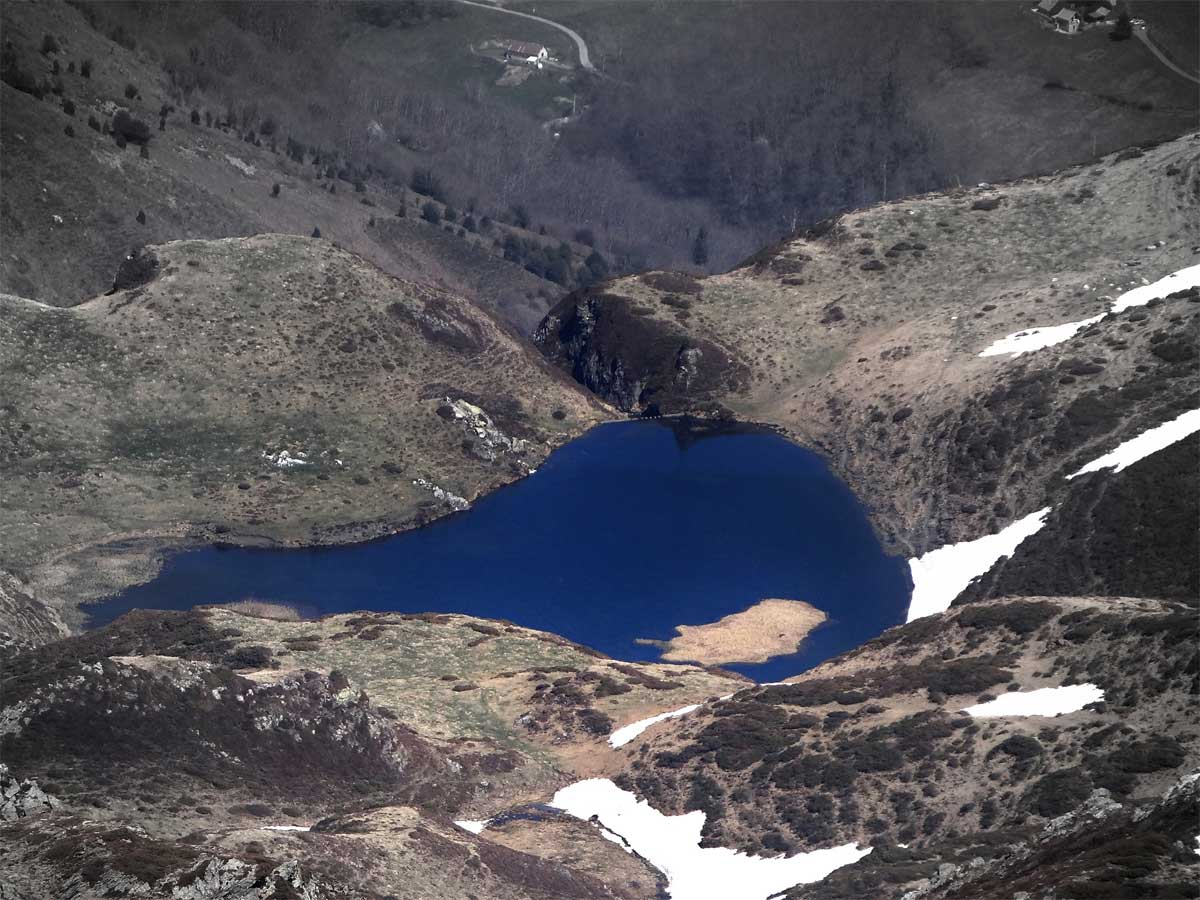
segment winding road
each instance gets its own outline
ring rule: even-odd
[[[1178,66],[1159,50],[1150,39],[1144,26],[1137,26],[1134,30],[1134,36],[1145,45],[1158,60],[1174,72],[1196,84],[1200,84],[1200,79]]]
[[[562,32],[572,39],[577,48],[579,59],[579,64],[582,69],[593,72],[597,71],[591,62],[588,47],[582,36],[570,28],[555,21],[531,14],[508,9],[491,2],[482,2],[482,0],[452,0],[458,3],[531,20],[550,26]]]

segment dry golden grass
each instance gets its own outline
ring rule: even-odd
[[[793,653],[809,633],[828,618],[824,612],[802,601],[782,599],[765,599],[743,611],[726,616],[714,623],[676,626],[677,636],[666,642],[639,639],[639,643],[655,645],[663,648],[662,659],[674,662],[698,662],[703,664],[742,663],[761,663],[773,657]]]
[[[284,622],[295,622],[302,621],[303,617],[295,608],[285,604],[261,600],[253,597],[249,597],[242,600],[227,604],[223,604],[220,608],[226,609],[242,615]]]

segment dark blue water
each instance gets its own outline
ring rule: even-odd
[[[820,457],[768,432],[744,430],[714,432],[695,423],[659,421],[604,424],[553,454],[536,474],[480,500],[473,508],[413,532],[354,546],[308,550],[206,548],[173,555],[157,578],[90,609],[100,625],[135,607],[177,609],[254,597],[293,604],[309,615],[369,610],[458,612],[502,619],[557,633],[622,659],[654,660],[659,650],[633,642],[635,638],[670,639],[675,625],[709,623],[765,598],[801,599],[826,611],[831,620],[810,635],[799,653],[758,665],[728,666],[760,680],[778,680],[848,650],[904,620],[911,587],[905,561],[885,556],[856,498],[827,468]]]

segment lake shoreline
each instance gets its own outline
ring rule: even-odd
[[[294,539],[263,533],[280,523],[265,523],[242,530],[219,531],[207,523],[182,523],[176,528],[114,534],[57,553],[54,558],[35,567],[30,586],[36,591],[40,583],[71,582],[74,596],[63,603],[52,596],[50,602],[74,634],[93,628],[94,610],[130,589],[152,582],[175,555],[203,549],[225,550],[330,551],[379,543],[406,534],[411,534],[470,512],[476,503],[525,482],[530,472],[469,499],[472,506],[465,510],[447,509],[436,515],[401,516],[339,523],[315,538],[311,533]],[[645,423],[670,429],[680,447],[687,447],[707,439],[739,434],[771,434],[796,447],[820,457],[831,473],[849,489],[865,512],[877,539],[882,543],[883,536],[872,509],[846,481],[827,452],[800,442],[798,436],[774,424],[684,413],[659,417],[631,416],[598,423],[571,440],[552,450],[547,460],[606,426]]]
[[[330,535],[314,539],[311,535],[294,540],[265,534],[262,530],[218,531],[210,522],[180,523],[173,528],[114,532],[57,550],[47,558],[33,563],[26,572],[14,571],[23,584],[35,590],[40,583],[70,580],[77,587],[82,580],[83,598],[61,600],[52,593],[48,600],[74,633],[87,629],[88,608],[156,576],[170,555],[208,547],[301,550],[344,547],[375,542],[420,529],[467,510],[448,509],[437,517],[411,516],[348,521],[329,528]],[[595,430],[608,425],[637,421],[699,425],[708,434],[777,430],[770,425],[682,414],[650,418],[632,415],[598,423],[550,452],[546,459]],[[86,572],[140,544],[133,554],[144,559],[128,577],[96,584]],[[472,504],[529,478],[528,473],[469,499]],[[269,528],[280,524],[268,522],[259,526]],[[60,566],[70,571],[58,574]]]
[[[293,604],[307,616],[355,611],[452,613],[508,621],[566,637],[618,659],[653,661],[658,652],[637,645],[635,637],[668,638],[679,622],[714,622],[771,597],[808,597],[833,610],[830,626],[765,657],[730,658],[727,668],[755,678],[792,665],[798,670],[845,648],[849,634],[862,639],[903,620],[908,588],[903,560],[885,554],[863,505],[822,456],[754,423],[674,418],[609,423],[562,447],[537,474],[485,494],[462,517],[448,513],[400,528],[382,528],[369,540],[296,541],[265,540],[258,534],[187,535],[153,546],[162,568],[145,570],[137,585],[99,596],[81,609],[82,629],[101,625],[134,608],[180,609],[254,599]]]

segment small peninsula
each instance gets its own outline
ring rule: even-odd
[[[678,662],[698,662],[703,664],[762,663],[774,657],[794,653],[810,632],[827,620],[826,613],[803,601],[787,599],[767,598],[740,612],[726,616],[713,623],[676,626],[677,636],[665,641],[639,638],[638,643],[661,647],[663,661]]]

